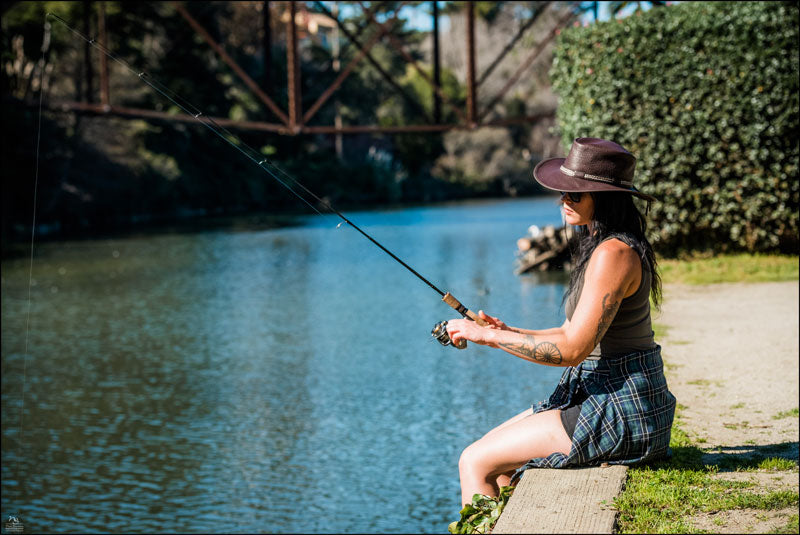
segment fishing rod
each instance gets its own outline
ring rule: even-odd
[[[305,193],[342,220],[339,224],[346,223],[404,267],[441,296],[442,300],[465,318],[473,321],[482,326],[488,325],[485,321],[458,301],[453,295],[440,289],[389,250],[339,211],[326,199],[321,198],[260,153],[245,143],[238,137],[204,114],[204,112],[145,72],[136,69],[124,60],[115,55],[103,45],[70,26],[64,19],[53,13],[47,13],[45,20],[45,35],[47,35],[48,19],[53,18],[64,26],[72,33],[133,74],[171,103],[203,125],[254,163],[318,214],[323,215],[308,199],[293,189],[291,183],[299,188]],[[446,330],[447,322],[443,321],[436,324],[430,334],[444,346],[450,345],[462,349],[466,347],[466,340],[454,345]]]

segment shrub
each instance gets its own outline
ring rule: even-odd
[[[651,237],[659,252],[669,255],[688,250],[798,252],[798,4],[789,2],[688,2],[586,27],[567,29],[560,36],[550,77],[559,96],[558,122],[566,149],[575,137],[601,137],[616,141],[637,155],[637,186],[661,200],[651,207]]]

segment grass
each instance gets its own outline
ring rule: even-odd
[[[652,327],[654,334],[655,339],[660,340],[658,339],[663,339],[667,336],[668,330],[667,326],[663,324],[656,322],[652,322]]]
[[[703,465],[703,452],[680,427],[677,421],[673,427],[671,443],[672,457],[668,460],[641,467],[634,467],[629,470],[625,490],[614,502],[620,513],[618,527],[619,533],[684,533],[696,531],[691,523],[691,516],[703,512],[715,512],[737,509],[773,510],[798,506],[798,492],[794,490],[780,490],[762,494],[750,492],[756,484],[751,482],[727,480],[713,476],[722,471],[769,471],[798,470],[798,461],[777,457],[762,458],[739,457],[712,465]],[[790,519],[786,529],[796,526],[796,519]]]
[[[703,463],[704,451],[699,446],[704,440],[690,438],[681,427],[680,414],[686,407],[678,405],[670,443],[672,454],[669,460],[629,469],[626,488],[615,501],[619,514],[618,531],[622,533],[684,533],[697,531],[692,524],[693,515],[704,512],[744,509],[764,511],[798,506],[798,493],[797,489],[776,491],[761,494],[752,492],[753,482],[727,481],[722,477],[712,477],[722,471],[798,471],[798,460],[786,458],[742,455],[724,456],[716,464],[707,465]],[[798,281],[800,273],[798,256],[738,255],[696,256],[679,260],[658,260],[664,283],[677,283],[695,285],[728,282]],[[798,514],[788,517],[786,525],[776,529],[773,533],[798,533]],[[799,417],[800,411],[797,408],[777,413],[773,419]],[[654,323],[654,332],[662,337],[668,333],[665,326]],[[711,381],[699,379],[690,383],[702,386],[711,386]],[[744,404],[739,403],[730,408],[742,408]],[[784,445],[776,445],[776,453]]]
[[[796,534],[800,531],[800,527],[798,521],[800,515],[791,515],[786,525],[776,529],[769,533],[784,534]]]
[[[786,411],[782,411],[771,418],[776,419],[780,419],[785,418],[792,417],[796,418],[800,416],[800,409],[796,408]]]
[[[684,259],[659,259],[658,263],[663,283],[677,283],[695,285],[729,282],[765,282],[798,280],[800,276],[800,257],[785,255],[752,255],[744,254],[711,256],[698,254]],[[668,326],[654,321],[652,326],[656,339],[664,339],[668,333]]]
[[[695,380],[689,381],[686,383],[692,385],[709,386],[712,385],[712,381],[704,379],[699,379]]]
[[[798,462],[795,460],[777,457],[762,459],[757,465],[756,470],[777,471],[798,470]]]
[[[746,472],[751,471],[767,471],[771,472],[780,471],[793,471],[798,469],[798,461],[781,457],[745,457],[736,458],[725,458],[714,466],[717,470]]]
[[[697,513],[744,509],[766,511],[798,506],[800,497],[797,490],[780,490],[762,494],[753,492],[755,484],[747,481],[730,481],[718,476],[722,472],[777,472],[798,470],[798,460],[781,457],[744,455],[725,456],[714,464],[705,464],[703,459],[706,452],[697,445],[705,441],[691,438],[681,427],[681,411],[687,407],[678,403],[670,444],[672,455],[668,460],[629,469],[625,489],[615,500],[615,506],[619,510],[618,533],[683,533],[696,532],[691,520]],[[797,533],[797,516],[789,518],[787,524],[779,528],[774,533]],[[766,451],[769,455],[783,449],[787,444],[780,444]],[[778,414],[787,417],[797,414],[796,410]]]
[[[677,283],[695,285],[729,282],[765,282],[798,280],[800,276],[800,258],[796,256],[782,255],[752,255],[744,254],[711,256],[698,254],[684,259],[659,259],[658,264],[663,283]],[[668,333],[667,326],[654,321],[652,325],[656,339],[663,339]],[[651,298],[651,309],[653,304]]]
[[[725,282],[764,282],[797,280],[800,275],[800,260],[797,256],[781,255],[760,255],[737,254],[735,255],[719,255],[715,256],[697,255],[684,259],[660,259],[659,264],[663,281],[669,283],[677,283],[698,285]]]

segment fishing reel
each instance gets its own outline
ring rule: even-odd
[[[447,326],[447,320],[438,323],[434,326],[430,334],[444,346],[452,345],[454,347],[458,349],[463,349],[467,347],[467,341],[462,339],[458,344],[454,344],[450,338],[446,328]]]

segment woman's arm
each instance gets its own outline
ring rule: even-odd
[[[510,330],[523,334],[536,335],[540,336],[552,334],[562,331],[567,328],[569,324],[569,320],[565,320],[565,323],[561,327],[549,328],[551,329],[536,330],[516,328],[510,328]]]
[[[511,331],[524,334],[541,335],[550,334],[566,328],[569,324],[569,319],[565,319],[564,324],[560,327],[542,330],[537,330],[525,329],[508,326],[498,318],[487,315],[481,310],[478,315],[489,324],[489,328]]]
[[[641,263],[635,251],[618,240],[610,240],[601,244],[593,254],[586,269],[581,296],[571,320],[560,327],[546,330],[527,330],[497,327],[490,322],[490,327],[482,327],[468,320],[449,320],[447,330],[454,343],[464,339],[480,344],[500,348],[513,355],[536,363],[554,366],[569,366],[576,365],[586,358],[602,338],[615,315],[623,298],[633,294],[641,281]]]

